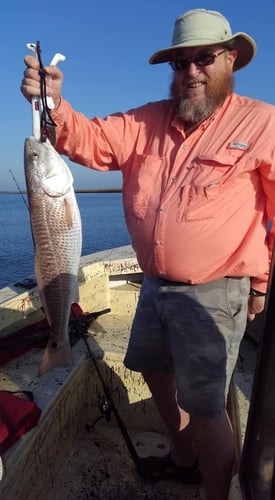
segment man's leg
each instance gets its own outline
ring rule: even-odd
[[[160,414],[168,429],[172,440],[172,446],[171,455],[177,465],[188,466],[193,465],[196,459],[194,451],[192,436],[191,432],[189,414],[178,407],[176,400],[176,391],[174,374],[168,372],[160,371],[152,373],[143,372],[143,376],[153,396]]]
[[[200,465],[204,480],[204,486],[207,500],[227,500],[232,476],[235,453],[234,448],[233,432],[226,412],[224,411],[218,416],[211,419],[204,419],[192,417],[192,429],[196,445]]]
[[[225,411],[215,418],[207,419],[192,417],[190,426],[188,414],[177,406],[175,383],[173,374],[162,372],[150,373],[146,372],[142,374],[149,387],[158,408],[160,414],[166,424],[171,435],[172,443],[172,456],[174,460],[178,465],[189,466],[193,464],[195,460],[193,445],[193,437],[196,442],[196,448],[201,469],[203,474],[205,491],[207,500],[227,500],[233,467],[234,457],[234,445],[232,429]]]

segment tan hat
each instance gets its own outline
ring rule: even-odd
[[[150,64],[157,64],[172,61],[175,57],[179,58],[179,49],[190,47],[218,45],[224,45],[238,50],[238,55],[234,65],[234,71],[239,70],[250,62],[256,53],[256,43],[251,37],[244,33],[240,32],[233,35],[228,21],[223,15],[218,12],[204,9],[191,10],[177,18],[175,22],[173,37],[172,42],[172,46],[158,51],[153,54],[149,60]]]

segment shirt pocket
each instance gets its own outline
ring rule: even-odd
[[[162,158],[154,155],[136,154],[130,166],[127,167],[123,172],[123,199],[124,209],[126,217],[132,216],[141,220],[145,218],[146,213],[151,196],[153,192],[156,193],[155,188],[159,178],[161,176],[162,164]]]
[[[141,192],[137,194],[132,193],[130,192],[126,192],[128,193],[123,196],[124,209],[125,215],[126,217],[130,216],[134,216],[138,219],[142,220],[146,217],[145,216],[147,210],[149,198],[149,195]]]
[[[202,154],[195,159],[187,169],[187,174],[179,190],[179,197],[177,215],[177,221],[188,220],[204,220],[216,218],[221,213],[228,210],[236,175],[240,172],[246,170],[246,157],[243,151],[238,151],[234,150],[234,153],[212,154]]]

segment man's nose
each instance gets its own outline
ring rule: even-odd
[[[188,75],[193,77],[199,75],[197,74],[201,72],[201,70],[194,62],[190,62],[185,70]]]

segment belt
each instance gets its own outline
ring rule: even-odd
[[[173,285],[178,286],[192,286],[202,284],[204,283],[198,283],[200,284],[195,283],[185,282],[180,282],[172,280],[168,280],[164,278],[159,277],[158,279],[159,279],[164,282],[169,286]],[[229,278],[231,279],[240,280],[244,278],[244,276],[228,276],[228,275],[221,278],[220,279],[225,279]],[[212,280],[215,281],[219,281],[219,279],[216,280]],[[209,283],[208,281],[207,283]]]
[[[225,278],[235,279],[239,279],[239,280],[244,278],[244,276],[225,276]]]

